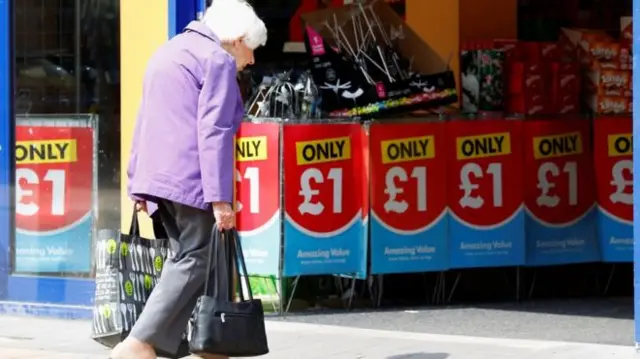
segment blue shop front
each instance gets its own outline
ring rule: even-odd
[[[121,118],[128,116],[122,112],[121,94],[127,85],[119,80],[129,63],[141,63],[133,52],[121,53],[120,39],[143,37],[130,25],[144,26],[145,22],[164,23],[160,43],[180,30],[203,9],[205,0],[150,0],[145,6],[156,7],[160,10],[141,13],[141,7],[115,0],[54,1],[0,0],[0,74],[15,74],[11,76],[0,75],[0,313],[73,318],[90,318],[94,294],[93,252],[96,235],[102,229],[118,230],[121,225]],[[38,18],[39,26],[33,26],[33,16]]]

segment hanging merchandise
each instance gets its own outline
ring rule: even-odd
[[[292,70],[280,73],[273,76],[265,76],[253,95],[248,102],[245,110],[250,117],[259,118],[274,118],[308,120],[316,119],[320,117],[320,111],[319,106],[320,100],[318,90],[309,71],[302,72],[294,82],[292,79]]]
[[[306,43],[312,58],[311,72],[323,99],[323,109],[331,117],[368,116],[396,110],[406,111],[443,106],[458,102],[454,76],[446,64],[418,37],[384,1],[357,1],[350,5],[302,15],[306,25]]]
[[[461,55],[462,110],[464,113],[474,113],[486,111],[491,112],[502,111],[504,108],[504,78],[503,73],[505,58],[505,54],[503,50],[494,47],[493,41],[485,42],[470,42],[464,43]]]

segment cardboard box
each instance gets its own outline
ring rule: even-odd
[[[633,108],[632,98],[627,97],[595,95],[588,96],[587,104],[590,110],[594,112],[599,115],[606,114],[625,114],[633,112]]]
[[[555,62],[550,64],[549,88],[550,100],[549,106],[552,113],[565,114],[578,113],[580,109],[580,95],[581,91],[580,70],[580,65],[576,63]]]
[[[619,68],[622,45],[608,34],[602,31],[580,29],[562,28],[562,39],[566,51],[567,46],[574,46],[576,50],[576,54],[577,58],[580,62],[588,67],[592,66],[594,62],[599,63],[601,68]]]
[[[306,45],[311,58],[311,70],[314,80],[322,95],[322,109],[332,117],[373,116],[383,113],[404,112],[427,108],[435,108],[457,103],[458,99],[454,74],[448,69],[448,60],[443,59],[416,34],[387,3],[379,1],[366,1],[362,6],[369,15],[369,19],[354,21],[354,14],[363,13],[358,5],[349,5],[338,8],[328,9],[302,15],[306,28]],[[368,56],[377,59],[378,65],[366,59],[361,63],[355,62],[349,52],[356,52],[353,45],[363,37],[361,33],[367,33],[366,38],[375,39],[374,49],[370,49]],[[391,76],[381,76],[382,71],[376,70],[381,67],[396,68],[390,61],[385,63],[379,59],[380,52],[386,59],[392,59],[400,65],[401,72],[391,72]],[[368,28],[375,30],[362,32],[355,30],[365,22],[377,24]],[[410,72],[405,74],[403,69],[408,68],[410,63]],[[336,23],[341,31],[336,33]],[[379,27],[375,18],[379,19]]]
[[[613,96],[632,97],[632,70],[597,69],[586,72],[585,77],[585,91],[590,94],[605,96]]]

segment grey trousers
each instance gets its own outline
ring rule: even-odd
[[[199,209],[168,201],[161,201],[159,210],[162,222],[170,240],[171,251],[176,255],[166,261],[160,280],[149,297],[142,313],[131,331],[130,335],[135,338],[151,345],[157,350],[172,354],[176,353],[182,341],[182,335],[185,331],[198,297],[202,295],[205,281],[212,231],[215,221],[212,212]]]

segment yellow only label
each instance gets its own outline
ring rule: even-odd
[[[236,152],[236,160],[240,162],[251,161],[260,161],[267,160],[268,156],[267,145],[267,136],[257,136],[255,137],[243,137],[237,138],[235,142]]]
[[[460,137],[456,138],[457,159],[462,160],[498,156],[507,155],[511,154],[511,150],[510,133],[506,132],[501,133],[493,133],[484,135]]]
[[[573,132],[550,136],[534,137],[533,141],[534,159],[540,159],[558,157],[580,154],[583,152],[583,148],[581,134],[578,132]]]
[[[349,137],[340,137],[338,138],[333,138],[320,140],[296,142],[296,157],[298,165],[306,165],[346,160],[351,159],[351,146]]]
[[[435,143],[434,136],[423,136],[419,137],[413,137],[381,141],[382,164],[414,161],[424,159],[431,159],[435,157]]]
[[[60,140],[28,141],[18,141],[15,148],[16,164],[35,164],[58,163],[68,163],[77,161],[77,141],[74,139],[64,139]]]
[[[633,154],[633,135],[630,133],[624,133],[622,134],[616,134],[608,135],[608,156],[610,157],[629,156]]]

